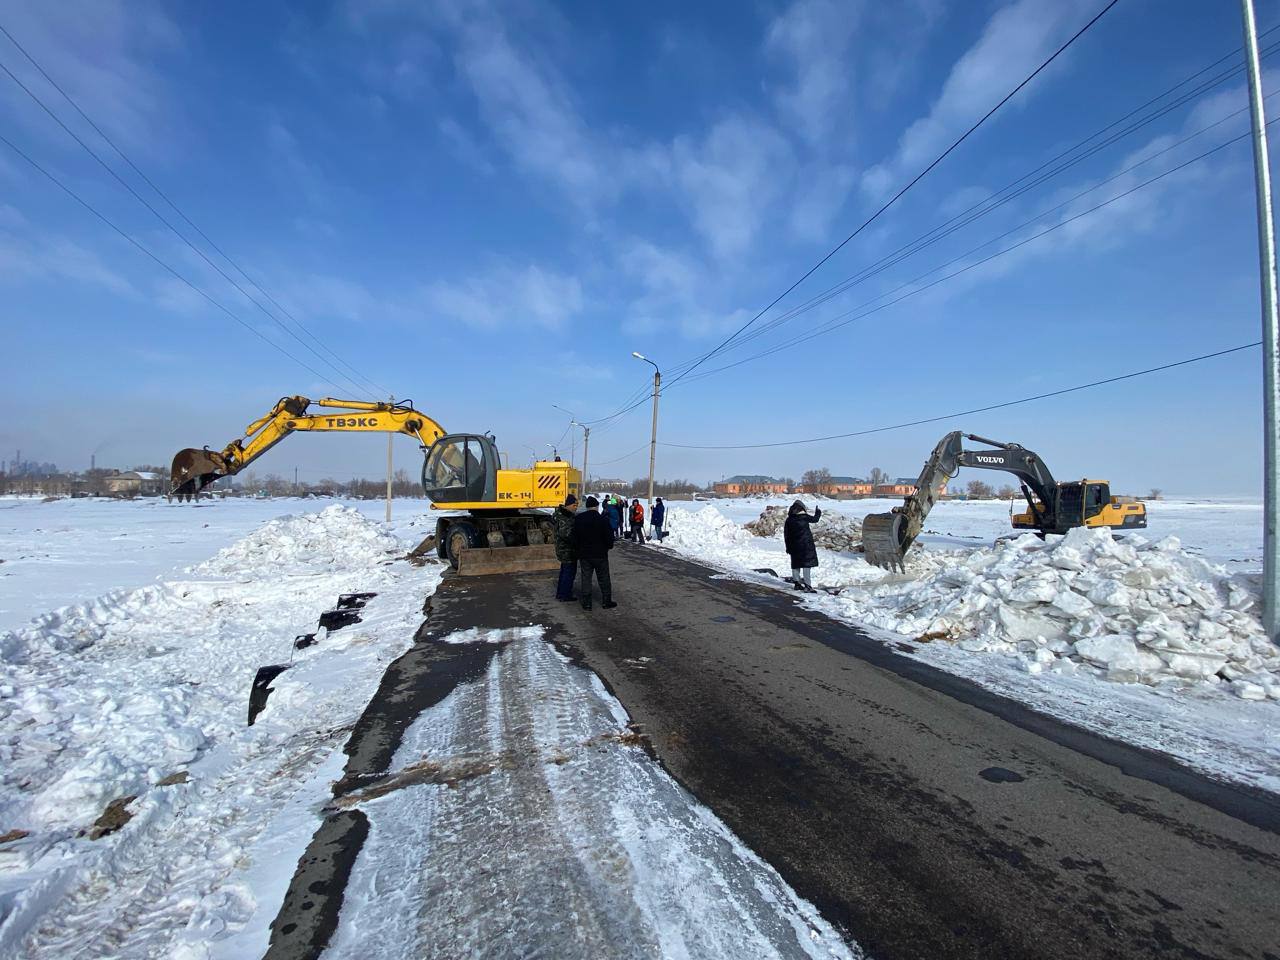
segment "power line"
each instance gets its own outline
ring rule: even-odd
[[[929,246],[982,217],[1141,128],[1147,126],[1240,73],[1242,67],[1238,64],[1204,80],[1191,90],[1182,92],[1175,101],[1164,105],[1090,148],[1090,144],[1229,60],[1239,58],[1239,50],[1231,50],[1118,118],[1009,183],[996,192],[915,238],[856,274],[776,318],[764,327],[736,340],[729,349],[740,346],[768,333],[782,324],[814,308],[883,271],[904,261]],[[593,424],[617,420],[646,403],[652,393],[643,387],[627,397],[616,412],[589,422]],[[678,374],[667,382],[669,387],[682,378],[679,373],[703,361],[695,357],[670,368],[668,375]],[[695,379],[700,379],[774,352],[778,349],[772,349],[698,375]],[[1219,125],[1215,123],[1180,141],[1175,147]],[[1280,49],[1280,40],[1265,48],[1264,54],[1269,55]],[[1126,170],[1131,170],[1172,148],[1151,155]],[[1072,158],[1037,179],[1037,175],[1068,157]],[[1280,29],[1280,23],[1265,30],[1260,36],[1268,36]],[[895,292],[890,291],[862,305],[867,305]],[[986,242],[993,242],[1014,231],[1009,231]],[[1117,178],[1113,177],[1095,186],[1099,187]],[[836,327],[826,327],[818,332],[828,332]],[[724,343],[735,341],[736,334]],[[931,272],[956,261],[952,260]],[[802,340],[814,339],[812,334]],[[1070,156],[1082,150],[1077,157]]]
[[[809,439],[753,444],[705,445],[662,442],[664,446],[701,450],[722,449],[756,449],[800,445],[862,436],[907,428],[1009,407],[1089,389],[1183,366],[1261,346],[1261,340],[1162,365],[1023,398],[952,413],[891,425]]]
[[[209,294],[197,286],[99,211],[87,201],[2,134],[0,134],[0,142],[43,175],[117,234],[166,271],[261,340],[280,352],[318,378],[340,390],[340,386],[252,326]]]
[[[672,380],[673,384],[686,376],[752,325],[814,273],[925,177],[1018,93],[1072,45],[1120,1],[1110,0],[1107,4],[1091,19],[969,128],[916,176],[895,194],[849,235],[762,310],[744,324],[733,334],[701,357],[687,370]]]
[[[641,452],[649,447],[649,442],[646,441],[643,445],[621,456],[609,460],[599,461],[593,461],[593,466],[600,466],[612,464],[629,458]]]
[[[906,290],[932,274],[966,259],[978,251],[1073,203],[1080,198],[1121,177],[1158,156],[1179,146],[1236,115],[1233,114],[1169,147],[1150,155],[1127,169],[1085,191],[974,247],[962,254],[842,314],[838,314],[807,335],[796,337],[757,353],[699,374],[694,381],[794,347],[887,308],[983,265],[1094,213],[1247,138],[1250,134],[1246,133],[1226,141],[1092,207],[922,286],[911,289],[903,295],[861,312],[864,308],[901,290]],[[1278,118],[1269,122],[1267,126],[1280,122]]]
[[[1028,183],[1023,183],[1059,161],[1084,148],[1091,142],[1221,63],[1229,54],[1181,81],[1154,98],[1008,184],[999,190],[881,258],[857,273],[782,314],[760,328],[737,340],[725,349],[733,349],[758,338],[909,258],[1016,199],[1134,132],[1160,119],[1241,72],[1242,67],[1235,66],[1210,78],[1178,98]],[[1266,56],[1280,49],[1279,41],[1266,48]],[[1267,33],[1280,29],[1278,25],[1271,28]],[[1217,124],[1198,131],[1204,133]],[[1247,108],[1229,115],[1236,116]]]
[[[77,134],[1,60],[0,69],[94,159],[105,170],[172,232],[269,318],[323,363],[330,367],[360,392],[367,390],[369,385],[382,394],[387,391],[362,376],[365,386],[360,383],[301,339],[297,334],[267,309],[192,242],[126,181],[91,147]],[[1,23],[0,31],[112,149],[194,230],[225,260],[314,341],[359,376],[358,372],[320,342],[306,327],[286,310],[215,243],[145,174],[85,112],[78,104],[44,69]]]

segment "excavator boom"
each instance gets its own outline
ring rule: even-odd
[[[529,469],[506,469],[491,434],[447,434],[438,423],[407,404],[321,399],[314,404],[304,396],[282,397],[272,409],[247,427],[244,435],[220,450],[187,448],[176,454],[171,467],[171,496],[189,500],[217,479],[236,474],[292,433],[311,431],[402,433],[417,439],[423,451],[422,486],[433,507],[443,513],[436,519],[434,543],[437,554],[464,575],[518,572],[531,569],[555,569],[554,524],[546,509],[560,505],[569,493],[581,495],[581,473],[560,459],[536,461]]]
[[[233,441],[220,451],[190,448],[179,451],[171,465],[170,496],[190,500],[219,478],[235,475],[294,431],[397,432],[416,438],[425,448],[446,432],[438,423],[417,411],[409,403],[382,403],[324,398],[315,402],[316,407],[332,409],[332,413],[309,413],[312,403],[307,397],[293,396],[280,399],[269,413],[251,423],[246,429],[244,437]]]
[[[1034,494],[1042,506],[1055,504],[1057,485],[1049,470],[1037,455],[1021,446],[954,431],[942,438],[926,462],[916,482],[916,491],[904,499],[904,504],[887,513],[869,515],[864,519],[862,534],[865,560],[871,564],[892,570],[903,570],[905,553],[922,531],[925,518],[943,494],[947,483],[961,467],[1002,470],[1020,477],[1024,490]],[[967,450],[962,447],[964,438],[988,445],[991,449]],[[1052,520],[1042,512],[1034,514],[1043,533],[1051,525]],[[1032,497],[1026,497],[1033,510],[1037,509]]]

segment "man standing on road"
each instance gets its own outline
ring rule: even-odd
[[[644,521],[644,507],[637,498],[633,498],[630,510],[630,534],[629,539],[642,545],[645,541],[643,529]]]
[[[596,511],[599,502],[593,497],[587,497],[586,510],[578,513],[573,522],[571,541],[580,569],[579,600],[584,610],[592,610],[592,576],[598,580],[604,609],[610,609],[618,606],[612,599],[608,554],[613,545],[613,531],[608,519]]]
[[[657,497],[651,512],[652,538],[660,543],[664,536],[663,529],[665,518],[665,506],[661,497]]]
[[[561,564],[555,598],[560,601],[570,601],[576,599],[572,592],[578,568],[577,558],[572,541],[573,526],[578,507],[577,497],[569,493],[564,504],[556,508],[554,541],[556,555]]]
[[[818,566],[816,548],[810,526],[819,521],[821,514],[821,507],[815,507],[815,512],[812,516],[808,514],[803,503],[797,499],[790,508],[784,527],[784,542],[786,551],[790,556],[793,578],[795,589],[814,593],[810,580],[810,569]]]

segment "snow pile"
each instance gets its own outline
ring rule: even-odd
[[[401,541],[382,526],[349,507],[333,505],[317,513],[281,517],[265,523],[250,535],[223,549],[211,559],[193,568],[192,572],[205,575],[238,575],[251,570],[324,569],[337,572],[355,570],[391,559],[405,550]]]
[[[923,574],[912,582],[890,582],[871,589],[865,596],[840,599],[860,620],[933,639],[954,638],[962,649],[1012,654],[1028,672],[1089,673],[1112,681],[1154,683],[1175,680],[1228,684],[1230,691],[1245,699],[1280,698],[1280,655],[1264,635],[1257,616],[1257,592],[1250,584],[1184,552],[1175,536],[1152,543],[1134,535],[1118,542],[1108,529],[1080,529],[1043,541],[1032,535],[962,555],[913,551],[914,567]]]
[[[744,548],[749,547],[754,539],[752,535],[721,513],[713,505],[694,510],[680,507],[669,507],[663,546],[701,555],[707,552],[737,554],[740,559]]]
[[[834,512],[824,511],[818,523],[811,526],[815,544],[831,550],[846,552],[861,549],[861,521]],[[768,505],[758,518],[745,524],[745,529],[759,537],[781,537],[789,507],[780,505]]]
[[[171,940],[191,923],[242,924],[244,911],[275,911],[234,880],[277,815],[291,804],[302,803],[301,834],[286,848],[272,847],[259,862],[282,864],[286,881],[313,828],[312,817],[342,767],[341,746],[390,661],[408,646],[422,620],[421,605],[440,573],[403,564],[376,564],[399,542],[350,509],[335,507],[310,517],[288,517],[268,523],[197,570],[240,574],[232,579],[169,581],[136,590],[122,590],[45,615],[16,631],[0,632],[0,834],[15,830],[28,834],[0,845],[0,956],[69,956],[86,943],[129,943],[129,956],[177,956]],[[374,592],[359,622],[336,632],[317,631],[318,643],[293,650],[294,635],[315,630],[316,617],[345,592]],[[245,726],[249,688],[259,666],[288,662],[290,667],[273,681],[274,692],[253,726]],[[107,807],[127,800],[128,823],[99,840],[83,834]],[[144,916],[136,911],[138,890],[146,891]],[[334,538],[326,551],[320,537]]]

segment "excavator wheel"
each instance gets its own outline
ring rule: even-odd
[[[479,544],[479,533],[477,529],[472,523],[465,521],[458,521],[449,525],[444,536],[444,545],[447,558],[454,570],[459,569],[462,555]]]

